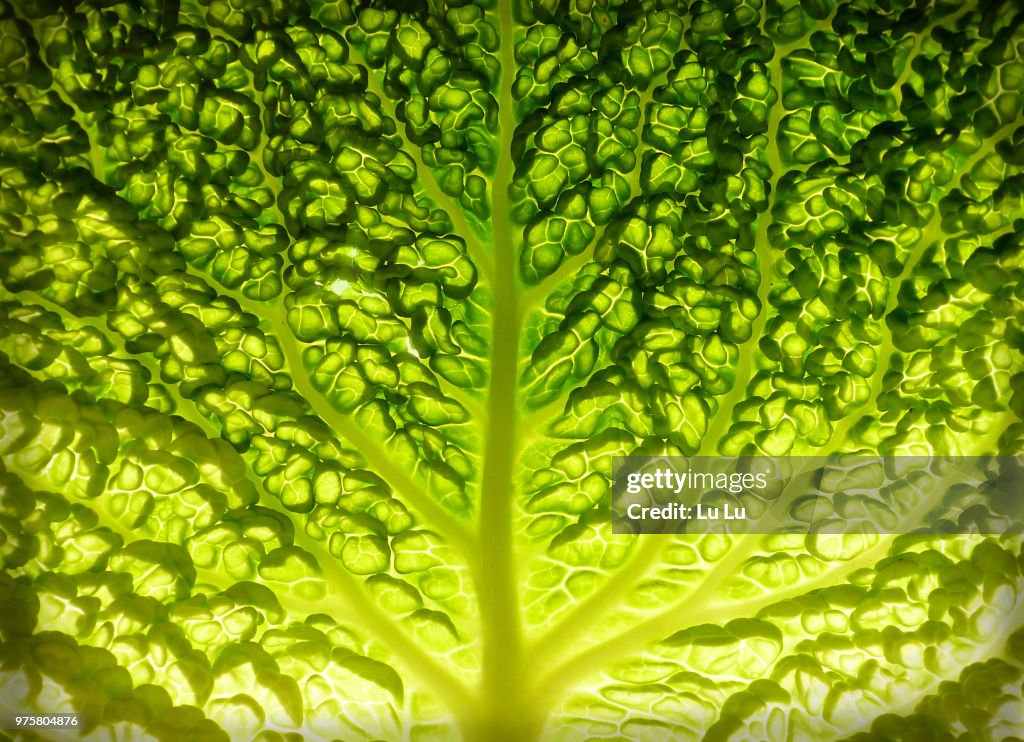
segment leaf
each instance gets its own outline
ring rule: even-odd
[[[0,3],[0,696],[11,711],[84,712],[83,734],[162,739],[549,740],[1002,738],[1013,734],[1022,692],[1020,536],[825,534],[629,536],[612,533],[608,484],[617,455],[1019,455],[1024,441],[1021,328],[1024,22],[1014,3],[880,3],[458,2],[352,4],[346,0],[91,2]]]

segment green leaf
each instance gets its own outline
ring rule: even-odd
[[[780,1],[471,0],[365,4],[339,0],[0,2],[0,694],[6,710],[85,713],[82,735],[169,740],[573,740],[1004,739],[1020,733],[1024,546],[1020,536],[826,534],[627,536],[612,533],[609,491],[613,457],[633,455],[1020,455],[1024,449],[1024,196],[1024,19],[1015,3]]]

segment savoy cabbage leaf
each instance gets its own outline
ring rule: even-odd
[[[1024,717],[1024,562],[1019,536],[624,536],[612,534],[607,487],[615,455],[1019,454],[1023,449],[1024,19],[1015,0],[428,0],[85,0],[0,0],[0,711],[84,712],[90,738],[176,740],[648,740],[1005,739],[1020,736]]]

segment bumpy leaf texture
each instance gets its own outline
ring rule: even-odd
[[[607,495],[612,456],[654,454],[1019,454],[1024,448],[1024,203],[1024,19],[1015,0],[742,0],[444,0],[353,3],[349,0],[0,0],[0,699],[5,710],[82,711],[92,739],[215,740],[995,740],[1023,734],[1024,582],[1020,536],[613,536]]]

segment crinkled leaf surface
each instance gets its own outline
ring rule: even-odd
[[[85,712],[95,739],[220,740],[635,740],[1002,739],[1021,732],[1024,652],[1021,539],[1009,536],[623,537],[611,533],[606,489],[614,454],[1020,453],[1021,449],[1024,208],[1024,21],[1014,0],[918,1],[431,0],[426,3],[335,0],[0,0],[0,696],[6,709]]]

